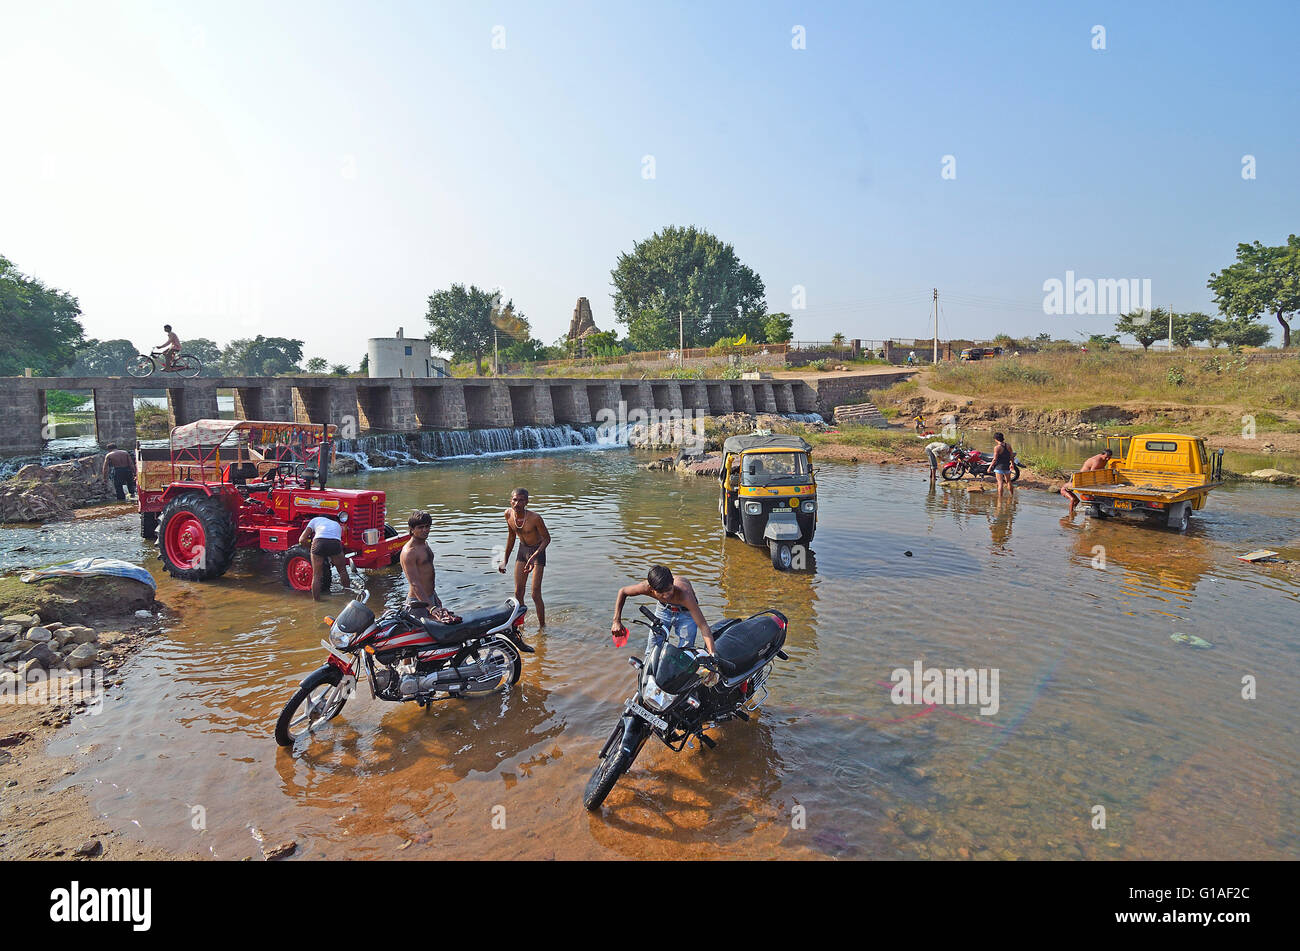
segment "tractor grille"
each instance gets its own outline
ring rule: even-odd
[[[383,505],[366,499],[358,501],[352,509],[352,513],[348,523],[348,529],[354,545],[360,546],[363,540],[362,535],[365,530],[371,528],[379,529],[381,539],[383,535]]]

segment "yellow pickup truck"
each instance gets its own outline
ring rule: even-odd
[[[1203,507],[1211,489],[1222,485],[1222,450],[1208,451],[1203,438],[1179,434],[1154,433],[1129,437],[1107,437],[1107,446],[1114,453],[1106,468],[1074,473],[1071,486],[1093,517],[1101,518],[1123,514],[1140,515],[1153,521],[1162,520],[1167,527],[1184,532],[1188,526],[1190,513]]]

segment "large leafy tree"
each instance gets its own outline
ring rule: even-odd
[[[4,345],[0,350],[0,375],[21,375],[27,367],[42,375],[54,375],[68,366],[85,338],[79,318],[81,312],[77,299],[70,294],[48,287],[41,281],[23,274],[7,259],[0,255],[0,331],[4,336]]]
[[[1211,321],[1208,341],[1213,348],[1224,342],[1234,352],[1243,347],[1258,347],[1267,345],[1271,336],[1269,328],[1252,318],[1229,318]]]
[[[474,360],[477,375],[483,374],[482,359],[485,354],[492,352],[495,341],[499,348],[530,340],[531,333],[527,318],[513,306],[513,300],[502,303],[500,292],[481,289],[474,285],[453,284],[450,288],[429,295],[426,316],[431,328],[426,338],[438,349],[451,353],[453,361]]]
[[[1237,245],[1237,261],[1220,272],[1212,272],[1207,285],[1214,295],[1215,302],[1222,314],[1231,318],[1254,319],[1266,314],[1273,315],[1283,330],[1283,348],[1290,347],[1291,331],[1290,321],[1300,309],[1300,238],[1290,234],[1285,245],[1269,247],[1257,242]]]
[[[1212,333],[1212,318],[1202,312],[1174,313],[1172,334],[1174,344],[1181,348],[1188,348],[1198,341],[1208,340]]]
[[[766,314],[762,320],[764,340],[770,343],[784,343],[790,341],[793,336],[792,325],[793,321],[791,315],[784,313]]]
[[[1168,325],[1168,314],[1161,307],[1154,310],[1140,310],[1121,315],[1114,328],[1118,333],[1132,335],[1147,351],[1154,341],[1162,339],[1166,336]]]
[[[140,353],[133,342],[125,339],[118,339],[102,341],[93,338],[86,341],[76,352],[70,371],[73,376],[99,377],[118,376],[124,375],[126,365]]]
[[[260,336],[234,340],[222,351],[221,366],[224,374],[230,376],[272,376],[301,372],[298,365],[303,355],[303,340]]]
[[[222,350],[211,338],[184,338],[182,342],[183,351],[198,358],[202,365],[202,376],[209,377],[221,375]]]
[[[740,262],[732,247],[704,230],[671,226],[634,245],[632,252],[621,255],[613,272],[615,320],[628,326],[628,336],[636,350],[675,349],[679,340],[679,320],[685,347],[709,345],[724,337],[748,336],[752,341],[764,340],[765,288],[760,276]]]

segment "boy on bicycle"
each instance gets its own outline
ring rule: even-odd
[[[152,352],[157,356],[166,356],[165,369],[170,370],[174,368],[175,358],[181,354],[181,342],[178,336],[173,332],[170,324],[166,324],[163,328],[167,335],[167,340]]]

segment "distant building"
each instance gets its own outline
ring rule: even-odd
[[[448,361],[432,354],[431,344],[426,340],[418,338],[405,338],[403,328],[399,328],[394,338],[370,338],[367,343],[368,373],[370,378],[430,378],[450,375]]]

